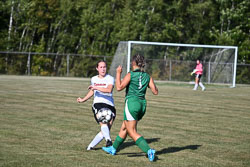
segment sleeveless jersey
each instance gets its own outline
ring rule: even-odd
[[[140,99],[145,99],[145,97],[146,91],[150,81],[150,77],[148,73],[144,72],[141,72],[140,69],[136,69],[135,71],[130,71],[131,76],[130,83],[127,85],[126,90],[126,99],[130,97],[138,97]]]

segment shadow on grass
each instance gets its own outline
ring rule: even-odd
[[[184,150],[190,149],[191,150],[196,150],[203,145],[186,145],[188,146],[180,147],[174,147],[162,148],[164,149],[157,151],[156,149],[156,156],[154,161],[160,160],[157,155],[173,153],[178,152]],[[116,155],[127,155],[129,157],[135,157],[148,156],[143,152],[139,152],[141,153],[119,153]],[[118,153],[121,150],[131,146],[135,145],[135,142],[133,141],[127,141],[129,142],[124,142],[117,151]],[[159,138],[153,138],[151,139],[146,139],[146,140],[148,144],[159,141],[161,139]],[[100,148],[95,148],[95,150],[98,150],[102,148]]]
[[[173,147],[165,148],[161,150],[156,152],[157,155],[172,153],[178,152],[184,150],[188,149],[193,150],[195,150],[202,146],[203,145],[187,145],[189,146],[179,147]]]
[[[172,147],[161,149],[163,150],[156,151],[156,156],[154,161],[160,160],[157,155],[166,154],[178,152],[184,150],[190,149],[191,150],[196,150],[203,145],[187,145],[189,146],[179,147]],[[136,157],[145,156],[147,155],[143,152],[139,152],[141,153],[119,153],[119,155],[127,155],[129,157]]]

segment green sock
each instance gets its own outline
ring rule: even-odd
[[[141,137],[140,137],[136,140],[136,144],[143,152],[147,153],[147,152],[150,148],[146,141],[143,137],[142,135]]]
[[[117,150],[122,143],[123,143],[125,139],[122,138],[118,135],[115,140],[113,144],[113,147]]]

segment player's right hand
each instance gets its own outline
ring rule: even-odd
[[[83,98],[78,97],[77,100],[78,104],[79,103],[83,102],[82,99]]]
[[[119,65],[116,70],[117,73],[122,73],[122,67],[123,66]]]

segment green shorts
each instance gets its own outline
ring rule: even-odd
[[[144,99],[140,99],[133,97],[129,98],[125,100],[124,117],[124,120],[137,120],[139,121],[143,117],[146,112],[146,100]]]

